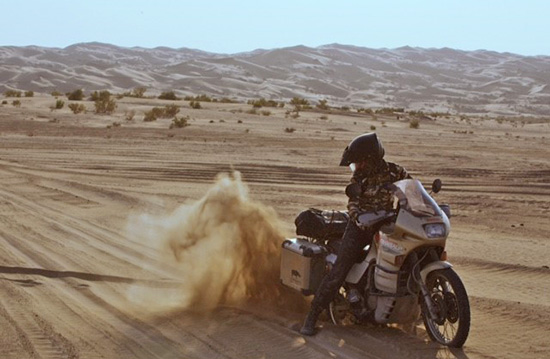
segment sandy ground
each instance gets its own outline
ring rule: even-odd
[[[0,106],[0,358],[471,358],[547,358],[550,347],[550,304],[548,292],[550,285],[550,185],[550,123],[519,123],[455,117],[422,120],[418,129],[411,129],[404,118],[302,112],[298,119],[285,118],[285,109],[271,109],[271,116],[245,114],[249,105],[203,103],[203,110],[192,110],[183,101],[181,115],[191,115],[190,127],[170,130],[168,118],[145,124],[142,111],[168,103],[157,100],[121,99],[115,115],[101,116],[90,113],[74,115],[67,109],[49,111],[55,101],[49,94],[21,99],[22,107]],[[222,267],[213,264],[226,258],[203,249],[193,255],[195,262],[175,260],[145,238],[157,237],[144,225],[132,228],[134,218],[175,218],[178,208],[193,209],[216,184],[216,175],[238,170],[249,191],[248,202],[270,214],[252,222],[258,223],[273,218],[276,233],[292,237],[294,216],[306,207],[341,209],[345,207],[344,187],[350,174],[348,169],[337,166],[343,148],[356,135],[369,131],[373,125],[385,143],[387,158],[400,164],[426,184],[440,176],[445,188],[436,198],[452,205],[452,232],[448,241],[449,258],[466,285],[471,300],[472,322],[470,335],[463,350],[450,350],[428,341],[421,325],[413,332],[394,327],[337,327],[324,320],[322,333],[307,339],[295,332],[305,313],[300,299],[293,305],[282,305],[278,300],[245,302],[234,293],[208,312],[193,310],[198,304],[189,300],[190,279],[216,284]],[[213,289],[201,293],[205,302],[220,294]],[[125,110],[136,109],[135,121],[124,121]],[[211,271],[197,276],[203,262]],[[261,264],[269,267],[269,257]]]

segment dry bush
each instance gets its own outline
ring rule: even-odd
[[[76,114],[82,113],[86,111],[86,109],[85,105],[82,104],[72,103],[67,106],[72,110],[72,111],[75,115]]]
[[[179,99],[176,95],[174,91],[169,91],[167,92],[162,92],[158,97],[158,99],[171,100],[179,100]]]
[[[174,117],[180,112],[180,110],[179,106],[175,105],[166,105],[164,111],[163,117],[169,118]]]
[[[91,96],[92,100],[96,102],[94,103],[95,107],[95,112],[99,114],[110,114],[115,111],[117,105],[115,100],[111,98],[111,93],[108,91],[100,91],[99,94],[96,90]]]
[[[68,100],[79,101],[83,100],[84,98],[84,94],[82,89],[77,89],[72,92],[67,94]]]
[[[190,107],[194,109],[201,109],[202,107],[199,101],[190,101],[189,104]]]
[[[4,96],[7,97],[21,97],[22,93],[21,91],[12,90],[8,90],[4,92]]]
[[[171,129],[174,128],[183,128],[189,126],[189,123],[190,117],[188,116],[184,117],[182,117],[180,118],[174,117],[172,123],[169,128]]]
[[[184,97],[184,100],[189,101],[208,102],[217,102],[217,100],[213,99],[210,97],[206,95],[199,95],[194,97],[192,96],[188,96]]]
[[[295,106],[295,110],[298,111],[300,110],[311,109],[311,107],[309,101],[303,98],[295,97],[291,99],[290,104]]]
[[[147,111],[144,114],[143,122],[150,122],[155,121],[158,119],[158,115],[154,110],[155,108],[151,109],[153,110]]]
[[[139,98],[143,98],[145,93],[148,90],[144,87],[137,87],[133,89],[132,92],[131,96],[134,97]]]
[[[267,107],[280,107],[280,103],[277,102],[273,100],[266,100],[265,98],[261,98],[257,100],[250,100],[247,102],[250,106],[251,105],[256,108]]]
[[[56,105],[51,106],[50,109],[54,110],[58,109],[62,109],[64,107],[65,103],[63,100],[58,99],[55,104]]]
[[[331,108],[328,105],[328,101],[325,99],[321,100],[319,100],[319,102],[316,106],[317,108],[323,110],[327,110]]]

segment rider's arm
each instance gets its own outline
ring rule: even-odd
[[[390,163],[390,171],[393,178],[396,178],[392,181],[397,181],[407,179],[412,179],[412,176],[406,171],[404,167],[398,165],[393,163]]]
[[[360,208],[359,197],[349,197],[347,207],[350,218],[354,221],[356,221],[358,216],[360,212]],[[350,185],[357,183],[360,183],[360,181],[354,177],[352,177],[350,183]]]

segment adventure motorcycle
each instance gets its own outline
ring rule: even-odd
[[[390,186],[395,199],[394,210],[365,213],[358,215],[357,226],[374,227],[378,230],[371,245],[366,247],[348,274],[339,292],[327,309],[333,324],[361,323],[367,321],[382,324],[398,323],[403,324],[415,323],[421,315],[427,332],[431,339],[449,347],[462,347],[468,336],[470,324],[470,309],[468,297],[463,283],[446,258],[445,244],[450,230],[450,206],[437,204],[418,180],[409,179],[396,182]],[[349,218],[346,211],[323,211],[311,209],[302,213],[296,218],[297,235],[305,236],[284,240],[281,261],[281,280],[283,284],[300,291],[305,295],[314,294],[322,279],[336,262],[337,250]],[[441,180],[435,180],[432,186],[432,192],[437,193],[441,188]],[[358,195],[359,188],[351,186],[346,191],[349,196]]]

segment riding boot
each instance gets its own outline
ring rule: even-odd
[[[321,307],[317,306],[312,306],[307,316],[301,329],[300,328],[300,333],[307,336],[311,336],[315,334],[316,333],[315,326],[319,316],[323,310]]]

